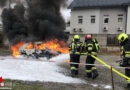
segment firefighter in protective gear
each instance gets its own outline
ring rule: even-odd
[[[125,67],[130,67],[130,40],[128,39],[128,35],[124,33],[120,34],[118,37],[119,42],[120,40],[121,54],[123,60],[122,61],[121,59],[120,66]],[[125,75],[129,77],[130,77],[130,69],[129,68],[125,68]],[[130,80],[127,80],[127,84],[128,83],[127,85],[130,89]]]
[[[86,62],[86,64],[94,64],[95,63],[95,59],[90,56],[92,55],[97,56],[98,53],[100,49],[99,45],[96,39],[92,39],[92,36],[89,34],[85,36],[84,48],[87,55]],[[95,66],[93,65],[86,65],[86,76],[89,78],[95,79],[98,75],[98,72]]]
[[[69,44],[70,58],[70,62],[72,62],[72,63],[71,65],[70,63],[71,69],[71,73],[72,77],[74,77],[79,74],[78,73],[79,64],[72,64],[74,63],[79,63],[80,61],[80,55],[82,50],[82,46],[83,44],[80,40],[80,39],[79,35],[74,35],[74,37],[70,45]]]

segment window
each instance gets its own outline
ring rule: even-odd
[[[70,27],[70,22],[69,20],[66,24],[66,27]]]
[[[83,23],[83,16],[78,16],[78,23],[81,24]]]
[[[123,21],[123,14],[119,14],[118,17],[118,23],[122,23]]]
[[[95,17],[97,16],[91,16],[91,23],[95,23]]]
[[[104,15],[104,23],[107,23],[105,24],[109,23],[109,15]]]
[[[74,27],[73,32],[76,32],[76,28],[75,29]]]
[[[81,27],[80,29],[79,27],[79,32],[83,32]]]
[[[117,40],[118,35],[107,35],[107,45],[110,46],[118,46],[119,44],[118,38]]]

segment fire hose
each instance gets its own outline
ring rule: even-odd
[[[102,60],[98,58],[93,55],[91,55],[92,57],[98,61],[103,64],[110,69],[112,68],[112,71],[125,78],[126,79],[130,80],[130,77],[127,76],[118,71],[106,63],[102,61]]]

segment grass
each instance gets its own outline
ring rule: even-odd
[[[12,80],[8,79],[4,79],[5,87],[10,88],[12,88],[12,90],[49,90],[46,88],[44,88],[42,84],[36,85],[27,84],[26,82],[22,81]]]
[[[90,86],[86,86],[86,84],[82,85],[79,84],[77,87],[77,84],[70,84],[58,83],[44,82],[36,82],[38,81],[34,82],[21,81],[6,79],[4,79],[4,82],[7,83],[11,83],[11,86],[7,86],[5,87],[12,88],[11,90],[101,90],[101,89],[97,87],[98,88],[91,89],[94,88]]]

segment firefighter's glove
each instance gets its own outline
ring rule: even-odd
[[[127,65],[127,61],[121,60],[120,63],[121,68],[122,67],[126,67]]]

